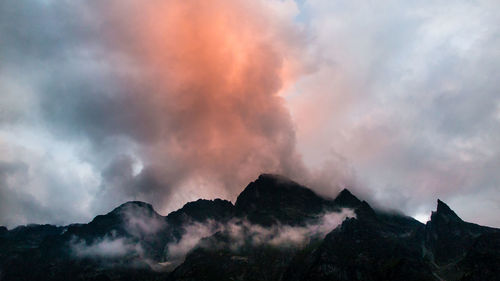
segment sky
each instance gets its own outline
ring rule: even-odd
[[[104,1],[6,0],[0,2],[0,225],[13,226],[30,223],[64,224],[87,221],[129,200],[142,200],[150,203],[163,215],[197,198],[222,198],[234,201],[247,184],[263,173],[277,173],[287,176],[325,196],[332,197],[345,187],[378,208],[399,210],[422,221],[427,220],[439,197],[465,220],[500,228],[500,24],[497,1],[348,1],[326,0],[191,0],[116,0]]]

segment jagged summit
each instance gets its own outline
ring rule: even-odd
[[[432,258],[435,263],[439,265],[446,264],[463,257],[474,243],[476,238],[484,234],[498,232],[498,229],[494,229],[463,221],[446,203],[438,199],[436,211],[432,212],[431,218],[426,225],[426,234],[425,241],[427,249],[432,249],[433,254]]]
[[[295,197],[303,197],[302,202],[306,199],[311,199],[315,201],[319,201],[323,200],[322,198],[311,190],[285,177],[271,174],[261,174],[258,179],[248,185],[240,194],[237,199],[235,206],[239,208],[243,207],[247,207],[247,205],[255,203],[273,203],[277,204],[286,201],[294,201]]]
[[[457,221],[458,222],[462,222],[462,219],[445,203],[439,199],[437,199],[437,208],[435,212],[432,212],[431,216],[431,220],[436,220],[438,216],[439,217],[442,218],[446,218],[447,222],[449,220]]]
[[[349,208],[354,209],[358,219],[376,219],[376,213],[374,209],[367,203],[369,202],[359,200],[358,198],[351,193],[348,189],[344,188],[337,196],[333,201],[334,206],[341,208]]]
[[[337,196],[334,200],[334,203],[340,207],[344,207],[353,208],[359,206],[362,202],[347,189],[345,187]]]
[[[261,174],[256,181],[250,183],[239,195],[235,204],[237,213],[247,215],[250,220],[254,222],[266,225],[272,224],[277,220],[286,224],[297,224],[302,222],[306,219],[319,213],[323,212],[326,206],[331,205],[331,202],[318,195],[311,190],[285,177],[276,175],[266,174]]]

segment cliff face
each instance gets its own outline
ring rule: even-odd
[[[77,224],[61,227],[49,225],[35,225],[23,226],[10,230],[0,226],[0,280],[271,280],[465,280],[498,280],[500,259],[500,230],[462,221],[444,202],[438,200],[437,210],[432,213],[431,220],[425,225],[409,217],[375,210],[367,202],[360,200],[345,188],[335,199],[325,199],[309,189],[281,176],[261,175],[258,179],[248,185],[239,196],[235,204],[224,200],[200,200],[188,203],[182,208],[164,217],[158,214],[151,205],[143,202],[127,202],[107,214],[98,216],[87,224]]]

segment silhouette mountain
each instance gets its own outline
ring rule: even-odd
[[[437,204],[437,210],[432,212],[431,219],[425,226],[425,246],[427,250],[428,259],[438,266],[438,271],[441,275],[449,278],[453,278],[462,273],[457,268],[457,262],[463,260],[471,249],[481,236],[492,233],[498,233],[498,229],[482,226],[464,221],[445,203],[438,199]],[[499,247],[496,252],[500,251]]]
[[[291,180],[281,176],[268,174],[263,174],[255,181],[249,184],[238,197],[235,206],[236,211],[238,215],[244,215],[252,222],[267,226],[277,223],[281,223],[293,225],[302,224],[306,221],[314,218],[319,214],[323,212],[334,208],[334,202],[330,200],[325,199],[306,187],[302,186]]]
[[[343,189],[334,200],[334,202],[337,206],[350,208],[354,208],[359,206],[362,202],[356,197],[347,189]]]
[[[218,280],[274,280],[278,281],[315,280],[498,280],[500,275],[500,230],[463,221],[448,205],[439,200],[429,222],[425,225],[408,216],[374,209],[365,201],[360,200],[347,189],[342,190],[335,199],[324,198],[306,187],[279,175],[262,174],[242,191],[235,204],[225,200],[199,200],[185,204],[182,208],[165,216],[158,214],[150,204],[137,201],[122,204],[107,214],[97,216],[90,223],[64,226],[42,225],[20,226],[10,230],[0,226],[0,280]],[[332,215],[338,217],[350,209],[351,216],[331,226],[324,221]],[[326,232],[311,234],[312,230],[326,228]]]

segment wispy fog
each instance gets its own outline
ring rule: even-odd
[[[220,246],[227,247],[231,250],[236,251],[247,243],[257,246],[266,244],[272,246],[280,247],[293,246],[302,246],[306,244],[313,238],[322,238],[328,233],[340,225],[345,218],[355,217],[355,212],[351,209],[342,209],[342,212],[331,212],[321,215],[318,219],[303,226],[294,226],[277,224],[267,227],[252,223],[245,219],[233,219],[226,223],[219,223],[213,220],[209,220],[203,223],[193,223],[188,225],[184,228],[186,232],[178,241],[167,244],[166,260],[171,263],[179,263],[183,261],[187,253],[196,247],[218,247],[212,243],[206,243],[201,239],[209,237],[219,232],[225,235],[229,238],[229,245],[225,244]]]

